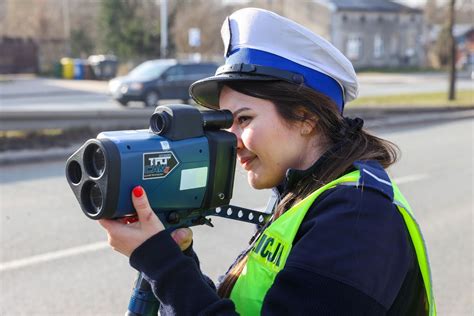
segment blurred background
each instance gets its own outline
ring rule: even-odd
[[[192,81],[211,75],[224,60],[220,29],[225,17],[237,9],[248,6],[266,8],[299,22],[331,42],[347,56],[355,66],[360,85],[359,98],[345,106],[345,115],[362,117],[368,130],[399,145],[402,155],[400,162],[388,170],[412,205],[428,245],[439,315],[474,315],[473,267],[474,155],[474,5],[472,0],[411,0],[399,1],[377,0],[133,0],[0,0],[0,315],[116,315],[125,313],[135,276],[126,259],[108,247],[104,231],[83,214],[66,181],[65,161],[83,142],[105,130],[145,129],[156,105],[187,103],[197,106],[189,97],[188,88]],[[252,225],[214,218],[215,227],[194,227],[196,250],[201,259],[203,271],[216,281],[246,245],[254,229]],[[232,204],[262,211],[270,192],[249,189],[244,171],[237,166]]]
[[[119,74],[125,73],[143,60],[161,58],[191,58],[222,61],[222,45],[219,39],[221,25],[224,18],[239,7],[250,6],[266,8],[297,21],[329,40],[347,56],[358,70],[376,69],[381,70],[436,70],[448,66],[450,27],[448,19],[451,2],[442,0],[392,1],[372,1],[338,0],[328,1],[244,0],[149,0],[145,1],[131,0],[124,1],[108,0],[1,0],[0,5],[0,73],[34,73],[42,75],[59,75],[58,64],[63,57],[86,60],[92,55],[115,55],[119,61]],[[456,42],[455,66],[461,70],[472,69],[474,37],[473,22],[473,3],[468,0],[457,0],[455,4],[455,20],[451,30]]]

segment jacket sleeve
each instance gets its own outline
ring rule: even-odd
[[[201,269],[200,268],[200,262],[198,257],[193,248],[193,241],[190,246],[182,252],[183,252],[183,254],[193,259],[195,262],[198,268],[201,272],[202,276],[207,282],[207,283],[212,289],[216,290],[216,287],[214,283],[207,275],[203,274]]]
[[[180,250],[168,232],[162,231],[146,241],[133,252],[130,258],[130,262],[131,266],[145,274],[152,287],[154,293],[161,303],[161,310],[162,315],[237,315],[233,302],[228,299],[223,299],[218,296],[214,287],[209,285],[209,279],[202,274],[195,259],[191,256],[187,256]]]
[[[390,200],[378,192],[370,189],[361,190],[357,188],[345,186],[326,191],[312,206],[299,229],[285,266],[276,277],[264,300],[262,315],[286,315],[290,314],[307,315],[383,315],[387,313],[398,294],[413,258],[413,254],[409,245],[403,219]]]

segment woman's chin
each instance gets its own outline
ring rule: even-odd
[[[258,190],[263,189],[267,189],[273,187],[273,186],[263,179],[257,175],[251,172],[249,172],[248,175],[248,182],[251,187]]]

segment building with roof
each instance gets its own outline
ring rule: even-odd
[[[472,71],[474,68],[474,23],[470,23],[468,24],[457,24],[453,25],[453,35],[456,41],[456,67],[460,70],[466,69]],[[448,58],[447,51],[450,49],[446,46],[441,52],[440,47],[445,40],[442,33],[445,31],[446,25],[435,24],[428,27],[427,46],[427,57],[429,65],[435,68],[439,68],[446,65],[448,62]]]
[[[356,68],[401,67],[419,67],[424,65],[425,50],[423,37],[424,29],[422,10],[412,8],[396,2],[385,0],[312,0],[293,7],[285,6],[283,14],[298,21],[329,40],[349,58]],[[304,16],[296,13],[301,9],[305,12]]]
[[[458,34],[455,33],[455,36],[457,44],[457,57],[456,64],[459,69],[463,69],[468,70],[474,75],[474,25],[469,25],[464,28],[460,29]]]

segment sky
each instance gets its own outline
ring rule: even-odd
[[[406,5],[412,7],[417,7],[421,6],[425,4],[426,0],[397,0],[395,1]]]
[[[394,0],[394,1],[407,5],[411,7],[418,7],[423,6],[426,2],[426,0]],[[445,4],[449,1],[447,0],[438,0],[436,1],[438,5],[443,4]],[[464,1],[457,1],[457,6],[459,3]],[[473,0],[469,0],[471,1]]]

